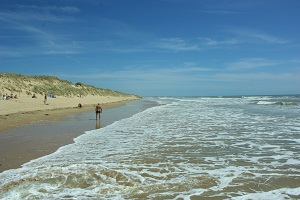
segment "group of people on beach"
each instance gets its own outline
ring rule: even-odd
[[[100,115],[102,112],[102,108],[100,104],[101,103],[98,103],[95,108],[96,115],[96,119],[100,119]],[[16,95],[12,95],[14,94],[8,95],[6,94],[2,96],[2,100],[18,99],[17,98],[19,97]],[[44,97],[44,104],[47,104],[47,96],[49,95],[45,94]],[[36,94],[33,94],[32,98],[37,98]],[[82,105],[80,102],[78,105],[79,109],[80,107],[81,109]]]
[[[15,95],[11,94],[11,95],[6,94],[4,95],[3,93],[2,100],[3,100],[17,99],[18,98],[17,95]]]

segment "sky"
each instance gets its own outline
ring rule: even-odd
[[[0,0],[0,72],[8,72],[29,75],[49,75],[73,82],[81,82],[94,86],[142,96],[204,96],[300,94],[300,0],[295,0]]]

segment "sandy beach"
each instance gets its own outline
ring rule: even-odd
[[[32,96],[22,95],[17,98],[19,99],[3,100],[0,101],[0,150],[1,154],[0,159],[0,172],[10,169],[17,168],[23,164],[31,160],[51,153],[57,150],[60,147],[72,143],[74,138],[84,133],[86,127],[79,126],[68,127],[68,124],[60,127],[55,125],[48,128],[44,125],[56,122],[64,121],[66,117],[77,113],[92,112],[98,102],[101,104],[104,111],[107,109],[120,106],[138,99],[134,96],[119,97],[111,96],[98,96],[72,97],[63,97],[59,96],[55,98],[47,98],[47,104],[44,103],[44,99],[41,95],[36,98],[30,98]],[[26,125],[37,124],[40,123],[44,124],[40,131],[36,131],[30,127],[26,129]],[[81,108],[77,108],[80,102],[84,106]],[[95,128],[94,121],[91,120],[94,126],[89,129]],[[94,113],[88,117],[92,118],[94,117]]]
[[[37,98],[33,98],[25,94],[21,94],[18,99],[2,100],[0,102],[0,131],[37,121],[51,119],[68,114],[90,110],[93,110],[97,103],[100,103],[105,108],[112,106],[121,102],[128,101],[136,100],[138,98],[135,96],[125,96],[121,97],[111,96],[93,96],[93,95],[82,97],[68,97],[58,96],[55,98],[47,98],[46,105],[44,102],[44,97],[41,95],[37,95]],[[82,109],[77,107],[79,103],[83,105]]]

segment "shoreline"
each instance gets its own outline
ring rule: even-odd
[[[87,104],[80,108],[76,107],[67,107],[38,110],[27,111],[23,112],[19,112],[11,113],[3,115],[0,115],[0,134],[1,134],[5,131],[21,126],[30,124],[41,121],[50,120],[56,120],[60,118],[61,117],[69,115],[83,112],[92,111],[94,110],[97,103],[93,103],[95,104]],[[101,104],[102,108],[106,109],[123,105],[129,102],[138,100],[140,99],[133,99],[131,100],[123,100],[112,102],[105,103]]]
[[[21,167],[22,164],[29,162],[29,161],[55,152],[59,148],[68,144],[74,143],[73,139],[89,130],[84,130],[84,125],[76,124],[68,124],[68,118],[85,113],[89,113],[89,118],[93,117],[93,119],[87,119],[89,123],[93,124],[90,129],[95,129],[95,117],[93,113],[94,109],[95,104],[86,104],[81,108],[74,107],[64,108],[57,108],[24,112],[14,113],[0,116],[0,173],[7,170]],[[123,100],[101,104],[104,111],[111,108],[116,108],[124,105],[130,102],[136,101],[141,99]],[[67,124],[59,124],[64,122],[65,120]]]

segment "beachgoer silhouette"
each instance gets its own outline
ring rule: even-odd
[[[44,104],[48,103],[47,102],[47,95],[45,93],[44,100]]]
[[[98,115],[100,120],[100,113],[102,113],[102,108],[99,103],[98,104],[95,109],[96,115],[96,119],[98,119]]]

